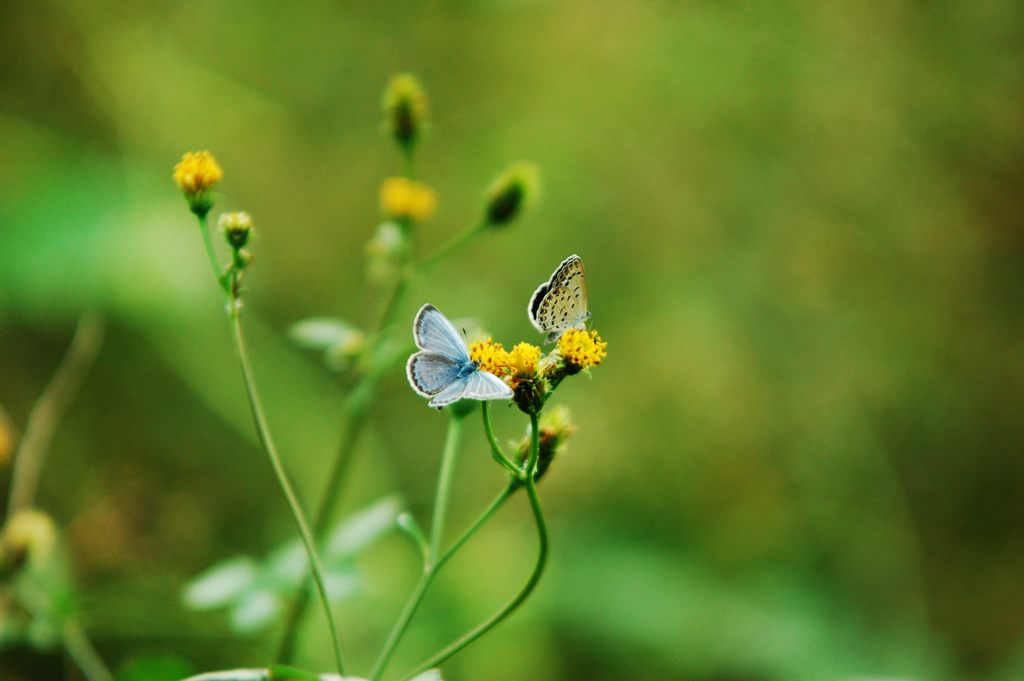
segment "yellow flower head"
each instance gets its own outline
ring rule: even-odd
[[[606,356],[607,343],[603,341],[595,330],[590,331],[572,328],[564,332],[558,342],[559,353],[567,365],[575,369],[580,370],[599,365]]]
[[[501,343],[496,343],[490,337],[485,341],[472,342],[469,347],[471,359],[478,364],[478,368],[503,378],[508,372],[510,360],[510,356]]]
[[[435,210],[437,202],[436,195],[432,189],[424,184],[400,177],[388,178],[382,185],[380,193],[381,210],[390,217],[402,219],[423,220],[432,216]]]
[[[211,190],[222,178],[224,173],[210,152],[206,151],[184,153],[182,160],[175,166],[173,177],[178,186],[188,195],[194,195]]]
[[[417,141],[423,129],[428,113],[427,100],[420,82],[415,76],[406,73],[393,76],[389,82],[383,98],[383,107],[386,118],[386,124],[390,133],[400,145],[408,149]]]
[[[513,347],[512,351],[508,355],[508,366],[510,371],[514,376],[521,377],[531,377],[536,371],[541,352],[541,348],[528,343],[522,342]]]

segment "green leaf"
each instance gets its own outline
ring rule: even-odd
[[[288,335],[299,347],[316,350],[326,350],[336,346],[345,344],[352,338],[353,334],[360,334],[359,330],[350,324],[340,319],[325,317],[313,317],[294,323],[289,330]]]
[[[315,317],[297,322],[290,327],[288,334],[292,341],[301,348],[324,352],[325,361],[329,367],[338,370],[346,368],[361,351],[365,340],[365,334],[357,328],[341,319],[326,317]]]
[[[259,589],[246,594],[231,611],[231,621],[232,627],[236,632],[246,634],[258,631],[269,625],[277,619],[282,610],[282,602],[277,593],[267,589]]]
[[[345,558],[353,556],[397,527],[397,518],[402,510],[402,503],[396,495],[384,498],[367,508],[341,522],[331,533],[325,553],[325,560],[333,563]]]
[[[252,559],[246,556],[239,556],[213,566],[192,580],[186,587],[183,597],[186,606],[196,610],[208,610],[226,606],[254,587],[258,577],[258,567]]]

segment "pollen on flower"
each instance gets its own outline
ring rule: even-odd
[[[510,361],[510,354],[506,351],[501,343],[493,342],[490,337],[485,341],[472,342],[469,347],[471,359],[476,362],[481,370],[486,371],[500,377],[504,377],[508,373]]]
[[[381,187],[380,195],[381,209],[388,217],[416,220],[423,220],[432,216],[436,208],[437,200],[435,192],[429,186],[401,177],[393,177],[384,181]]]
[[[174,168],[173,178],[183,192],[189,195],[195,195],[208,191],[222,179],[223,171],[210,152],[205,151],[188,152],[183,155],[182,159]]]
[[[607,343],[603,341],[595,330],[569,329],[563,333],[558,342],[558,349],[561,356],[567,364],[580,369],[584,369],[601,364],[606,355]]]
[[[533,375],[536,371],[541,352],[540,348],[529,343],[521,342],[514,346],[512,350],[508,354],[508,365],[509,369],[515,376],[526,377]]]

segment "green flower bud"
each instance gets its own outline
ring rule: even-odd
[[[514,220],[535,201],[539,187],[539,172],[536,166],[530,163],[520,162],[511,166],[494,181],[487,192],[486,221],[489,226],[496,227],[504,226]]]
[[[253,222],[251,217],[248,213],[239,211],[240,212],[231,212],[222,214],[219,219],[218,225],[224,235],[226,240],[234,251],[239,251],[247,244],[253,228]]]
[[[406,73],[393,76],[389,82],[383,97],[383,108],[386,119],[385,124],[388,132],[404,150],[409,151],[420,138],[425,127],[428,110],[427,100],[421,85],[416,76]]]

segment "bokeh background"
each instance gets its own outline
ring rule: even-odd
[[[327,313],[365,324],[380,303],[365,287],[364,246],[380,219],[377,194],[381,179],[401,172],[400,156],[381,132],[380,96],[389,75],[418,73],[432,101],[432,124],[417,167],[440,196],[439,211],[417,237],[427,251],[477,219],[487,184],[509,162],[527,158],[543,169],[543,198],[525,220],[475,242],[410,293],[400,316],[429,300],[453,316],[476,316],[505,344],[537,338],[523,310],[531,292],[567,254],[579,252],[588,266],[593,322],[610,345],[607,363],[559,391],[580,429],[541,486],[554,537],[550,569],[529,603],[499,630],[445,665],[447,679],[1024,679],[1024,307],[1022,7],[1017,2],[373,2],[6,2],[0,24],[0,402],[20,425],[51,375],[83,309],[99,310],[108,328],[99,361],[58,430],[37,502],[56,518],[72,556],[87,630],[112,666],[147,653],[179,655],[196,671],[266,663],[277,634],[234,637],[223,613],[191,613],[181,605],[181,586],[209,564],[240,553],[262,555],[293,535],[286,509],[253,436],[221,308],[194,224],[169,176],[182,151],[211,148],[225,169],[218,209],[247,209],[259,229],[248,297],[256,368],[285,457],[308,505],[316,500],[339,434],[344,381],[285,339],[291,322]],[[490,612],[525,579],[536,548],[527,508],[519,498],[448,568],[390,668],[395,675]],[[445,421],[414,395],[397,369],[385,383],[346,490],[346,513],[396,490],[426,525]],[[365,671],[417,575],[416,552],[396,534],[359,558],[364,590],[338,608],[357,671]],[[468,522],[502,483],[474,427],[460,463],[450,527]],[[17,647],[0,653],[3,679],[63,678],[62,656]],[[320,617],[312,610],[300,663],[327,670],[331,659]],[[523,422],[502,409],[501,438],[518,438]]]

